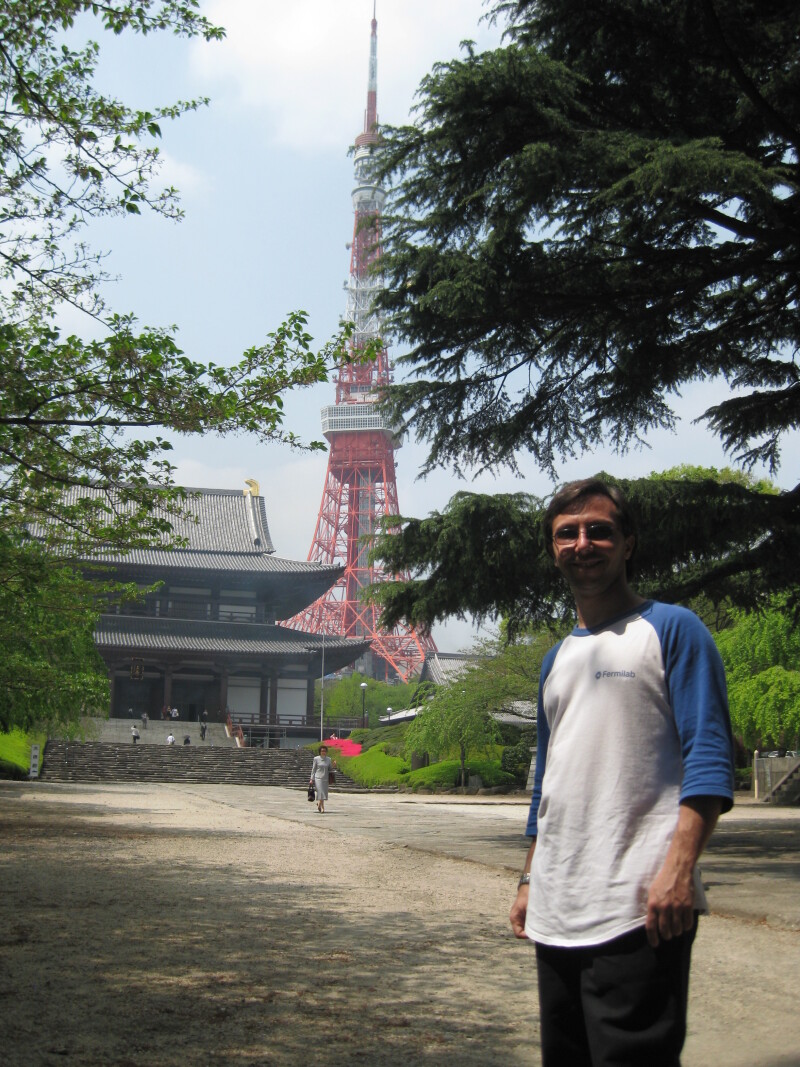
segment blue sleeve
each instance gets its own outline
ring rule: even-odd
[[[665,670],[667,690],[680,740],[683,764],[683,776],[680,800],[703,795],[723,798],[723,812],[733,807],[734,767],[733,744],[723,663],[711,634],[696,615],[684,608],[655,604],[651,618],[660,638]]]
[[[538,810],[541,798],[542,783],[546,762],[550,733],[549,725],[544,710],[543,690],[545,682],[554,661],[556,653],[561,643],[547,653],[543,661],[540,675],[537,705],[537,754],[533,790],[525,834],[529,837],[538,837]]]

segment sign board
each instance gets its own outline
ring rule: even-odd
[[[29,778],[37,778],[39,774],[40,745],[36,744],[31,745],[30,761]]]

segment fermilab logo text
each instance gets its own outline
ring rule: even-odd
[[[596,680],[599,680],[603,678],[635,678],[635,672],[624,670],[613,671],[601,670],[603,671],[598,670],[595,675]]]

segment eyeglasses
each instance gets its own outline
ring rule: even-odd
[[[582,527],[578,525],[568,525],[560,527],[552,533],[554,542],[560,546],[569,546],[578,542],[581,528],[585,530],[587,540],[593,542],[609,542],[614,540],[615,528],[611,523],[589,523]]]

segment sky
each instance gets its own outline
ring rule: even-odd
[[[372,0],[208,0],[202,11],[227,29],[226,40],[207,44],[154,36],[144,40],[106,35],[92,19],[77,28],[102,43],[98,84],[136,106],[150,107],[192,97],[209,96],[211,105],[163,126],[161,179],[180,188],[185,217],[179,224],[148,215],[94,223],[87,235],[93,246],[107,251],[106,269],[117,278],[105,288],[109,302],[118,312],[134,312],[143,325],[178,327],[178,344],[193,358],[227,364],[264,339],[295,309],[308,313],[310,331],[321,345],[334,334],[344,312],[353,218],[351,199],[353,172],[348,150],[364,125]],[[243,437],[173,437],[177,481],[195,487],[242,489],[247,477],[259,481],[277,554],[305,560],[313,536],[326,470],[326,454],[296,452]],[[378,0],[378,120],[396,126],[409,120],[419,82],[435,63],[457,57],[462,40],[472,39],[479,49],[499,46],[502,31],[481,20],[486,10],[481,0]],[[682,420],[677,434],[651,434],[647,448],[621,456],[599,452],[567,462],[558,470],[558,482],[604,470],[622,477],[636,477],[685,462],[721,467],[729,463],[717,441],[694,419],[723,396],[719,384],[689,387],[677,401]],[[398,496],[402,514],[420,517],[442,508],[458,488],[487,492],[525,491],[546,497],[554,488],[549,478],[529,463],[518,477],[506,472],[459,483],[449,470],[419,478],[425,445],[407,439],[397,455]],[[332,384],[287,395],[285,426],[308,440],[320,438],[319,408],[334,401]],[[433,629],[440,651],[456,651],[473,643],[477,633],[473,625],[454,620]],[[800,436],[785,443],[780,485],[797,484]],[[85,323],[67,322],[68,327],[85,331]]]

